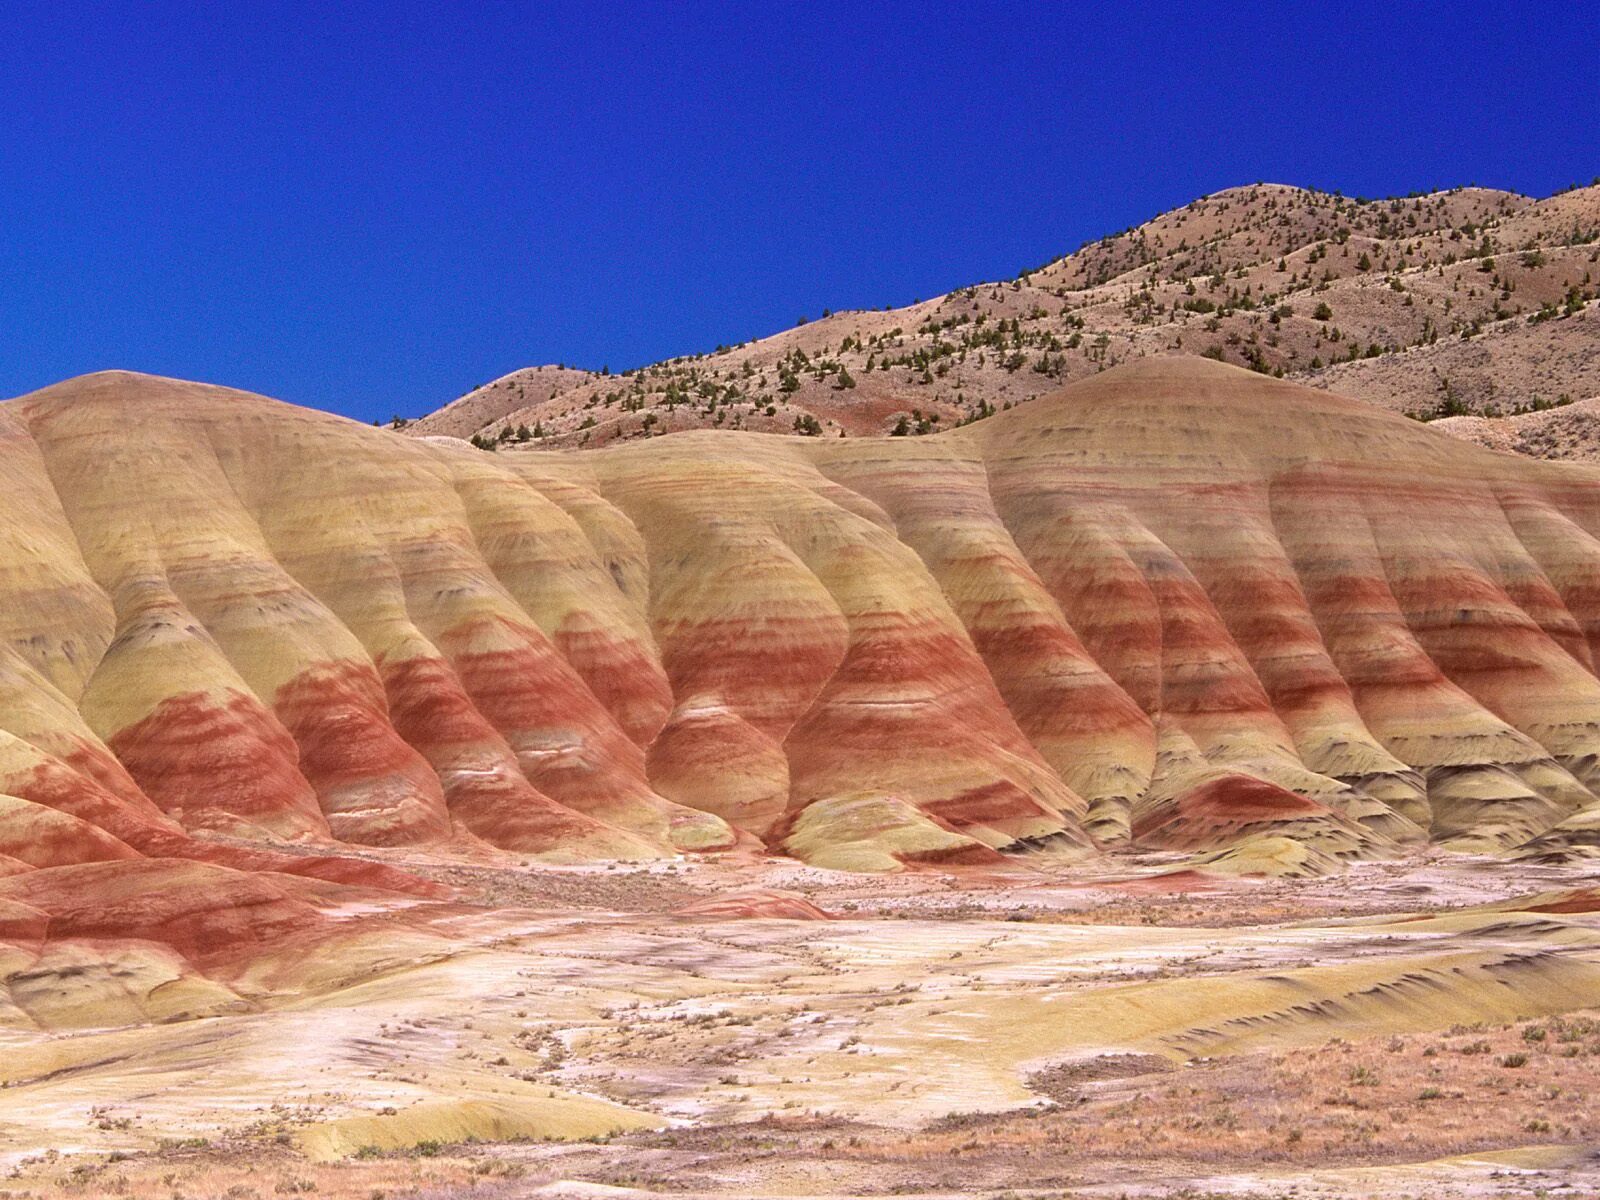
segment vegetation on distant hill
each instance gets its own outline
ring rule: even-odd
[[[1600,182],[1541,200],[1477,187],[1375,200],[1265,183],[1219,192],[1007,280],[973,285],[900,310],[832,312],[766,338],[613,375],[546,366],[514,372],[403,428],[409,433],[466,436],[485,449],[593,445],[689,429],[739,429],[817,436],[913,436],[978,420],[1124,361],[1189,353],[1327,387],[1426,420],[1465,415],[1504,416],[1535,412],[1600,393],[1591,306],[1600,291],[1600,189]]]

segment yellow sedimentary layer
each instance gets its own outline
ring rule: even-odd
[[[1600,474],[1495,455],[1346,400],[1199,360],[1167,358],[1117,369],[1032,404],[941,436],[863,441],[699,432],[581,454],[483,453],[455,442],[414,440],[240,392],[122,373],[88,376],[0,405],[0,794],[0,867],[7,875],[184,845],[184,832],[291,841],[498,847],[555,862],[762,844],[816,861],[882,867],[1036,846],[1126,840],[1207,852],[1250,838],[1291,838],[1334,860],[1432,839],[1465,849],[1506,850],[1582,826],[1600,770]]]

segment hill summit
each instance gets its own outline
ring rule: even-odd
[[[1203,356],[1334,391],[1424,419],[1472,415],[1541,421],[1543,412],[1600,395],[1600,334],[1592,302],[1600,291],[1600,185],[1574,189],[1543,200],[1478,187],[1373,201],[1271,183],[1218,192],[1013,278],[975,285],[896,310],[834,312],[769,337],[612,376],[544,366],[511,373],[408,425],[410,433],[468,438],[502,450],[586,446],[700,427],[831,436],[920,435],[978,420],[1114,366],[1148,357]],[[1505,436],[1457,424],[1450,431],[1539,457],[1583,457],[1600,444],[1580,418],[1585,437]]]

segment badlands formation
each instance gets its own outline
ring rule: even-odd
[[[492,455],[455,440],[407,437],[235,391],[118,372],[82,377],[0,405],[0,1047],[0,1194],[614,1195],[1107,1194],[1107,1189],[1467,1195],[1514,1180],[1590,1179],[1600,1117],[1590,1100],[1600,1001],[1600,678],[1600,472],[1485,450],[1396,413],[1202,357],[1145,357],[951,431],[920,437],[784,437],[709,429],[588,450]]]

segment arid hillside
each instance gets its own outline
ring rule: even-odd
[[[1590,400],[1499,418],[1460,416],[1439,420],[1434,426],[1442,431],[1496,450],[1552,460],[1583,461],[1600,461],[1600,396]]]
[[[1595,1182],[1591,1065],[1600,1048],[1600,677],[1600,470],[1491,452],[1374,406],[1201,357],[1125,363],[980,422],[931,436],[838,439],[708,430],[584,450],[492,455],[452,439],[420,440],[226,389],[116,372],[70,380],[0,407],[0,1154],[9,1181],[32,1196],[547,1195],[860,1196],[1170,1185],[1191,1196],[1294,1185],[1327,1197],[1484,1196],[1501,1165]]]
[[[1593,805],[1600,750],[1596,531],[1600,480],[1581,470],[1496,456],[1370,406],[1204,359],[1155,359],[1116,368],[990,420],[934,437],[850,440],[703,432],[591,452],[502,456],[409,438],[241,393],[114,372],[75,380],[7,403],[6,707],[17,834],[1,849],[37,867],[40,821],[61,853],[94,862],[181,835],[314,844],[494,846],[558,862],[760,845],[817,864],[887,870],[911,860],[997,861],[1003,851],[1127,840],[1179,850],[1220,850],[1247,835],[1282,834],[1340,859],[1425,841],[1504,851],[1527,845]]]
[[[1600,292],[1600,185],[1575,189],[1544,200],[1479,187],[1371,201],[1280,185],[1260,184],[1218,192],[1011,279],[977,284],[898,310],[834,312],[769,337],[612,376],[547,367],[513,372],[406,426],[411,433],[469,438],[507,450],[592,445],[686,429],[717,428],[831,437],[930,433],[1023,404],[1112,366],[1147,357],[1199,355],[1310,384],[1425,419],[1471,414],[1504,417],[1600,396],[1600,332],[1591,303]]]

